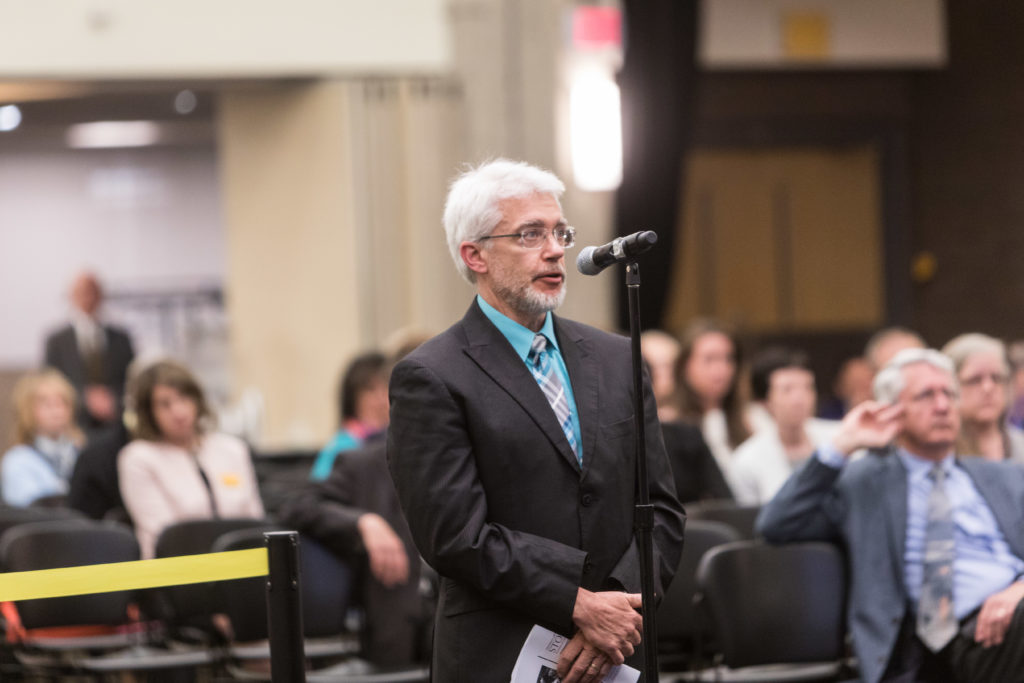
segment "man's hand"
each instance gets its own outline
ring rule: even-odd
[[[635,646],[639,645],[642,639],[642,617],[635,610],[642,606],[641,594],[629,594],[615,591],[593,592],[579,588],[573,614],[573,620],[579,628],[583,638],[607,656],[613,665],[622,664],[627,657],[633,654]]]
[[[880,448],[890,443],[902,427],[903,406],[898,404],[884,404],[869,400],[862,403],[852,409],[843,419],[833,440],[834,447],[846,456],[861,448]]]
[[[1000,645],[1003,641],[1012,620],[1018,604],[1024,596],[1024,581],[1018,581],[1003,590],[988,597],[983,604],[978,616],[975,634],[975,640],[987,648]]]
[[[407,582],[409,574],[409,560],[403,543],[388,523],[376,513],[366,513],[359,517],[357,525],[364,546],[368,555],[370,568],[375,578],[386,587],[390,587]]]
[[[611,660],[591,643],[586,638],[580,630],[570,641],[562,651],[557,666],[557,673],[562,683],[595,683],[600,681],[605,677],[612,666]]]
[[[85,406],[87,413],[97,420],[104,422],[112,420],[116,415],[116,402],[112,393],[108,387],[101,385],[90,385],[84,388],[83,397]]]

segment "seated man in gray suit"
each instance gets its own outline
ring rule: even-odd
[[[897,354],[874,380],[875,401],[868,401],[854,408],[844,419],[831,445],[820,448],[807,464],[794,474],[759,516],[758,529],[770,542],[837,540],[846,545],[851,577],[848,624],[864,681],[1024,681],[1024,581],[1020,580],[1024,571],[1024,468],[974,457],[954,457],[953,449],[959,427],[957,386],[951,360],[934,350],[908,349]],[[848,456],[860,448],[881,449],[851,463]]]

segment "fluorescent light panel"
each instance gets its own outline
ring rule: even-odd
[[[151,146],[161,141],[161,125],[153,121],[139,120],[141,121],[103,121],[75,124],[68,127],[65,134],[66,146],[77,149],[118,148]]]

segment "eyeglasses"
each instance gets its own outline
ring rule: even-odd
[[[965,387],[974,388],[982,385],[986,379],[990,380],[995,385],[1004,385],[1010,380],[1006,374],[994,372],[992,373],[981,373],[964,378],[960,380],[960,386]]]
[[[569,226],[561,226],[550,230],[543,228],[527,228],[517,233],[483,236],[478,241],[500,238],[519,238],[521,246],[527,249],[537,249],[543,246],[547,241],[549,234],[553,235],[557,243],[564,248],[571,248],[575,243],[576,230]]]
[[[958,393],[951,389],[938,389],[932,388],[921,392],[910,397],[911,402],[918,403],[934,403],[941,395],[947,402],[954,403],[959,399]]]

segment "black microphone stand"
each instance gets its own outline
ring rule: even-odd
[[[654,596],[653,537],[654,509],[650,502],[650,485],[648,481],[640,333],[639,290],[641,282],[638,264],[632,260],[625,265],[625,283],[627,288],[632,358],[636,472],[636,499],[634,523],[634,531],[640,557],[644,660],[644,683],[659,683],[657,651],[656,607]]]

